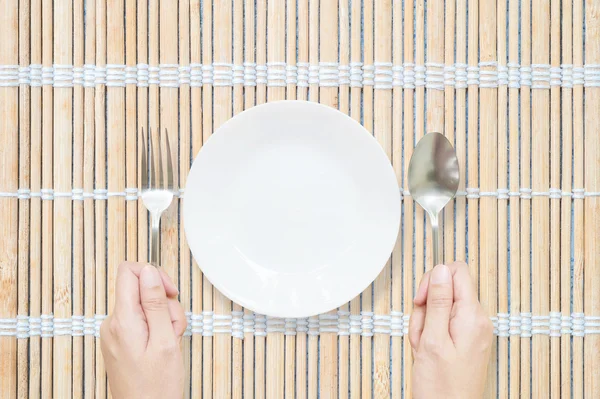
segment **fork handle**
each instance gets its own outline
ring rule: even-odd
[[[160,244],[159,240],[160,224],[160,214],[156,213],[151,213],[151,224],[150,247],[150,264],[159,267],[160,263]]]

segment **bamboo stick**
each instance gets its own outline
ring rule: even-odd
[[[444,54],[445,65],[450,66],[455,64],[455,40],[456,24],[455,20],[456,16],[456,7],[455,0],[446,2],[445,7]],[[443,258],[445,263],[449,263],[455,259],[455,207],[456,201],[452,200],[445,208],[443,218],[443,245]],[[455,126],[455,88],[450,85],[445,85],[444,92],[444,126],[443,133],[454,146],[456,141]]]
[[[73,263],[72,279],[73,283],[72,292],[73,303],[72,310],[73,315],[79,317],[84,314],[84,302],[85,298],[84,287],[84,205],[82,200],[72,201],[73,213],[73,241],[72,245]],[[84,135],[84,89],[82,85],[76,85],[73,89],[73,174],[72,185],[74,189],[83,189]],[[84,61],[84,5],[82,0],[75,0],[73,4],[73,66],[83,69]],[[83,396],[84,382],[84,336],[74,336],[72,342],[72,363],[72,397],[79,397]]]
[[[243,42],[244,32],[243,21],[244,13],[243,7],[244,5],[243,0],[235,0],[233,7],[233,38],[234,42],[233,47],[233,65],[243,65],[244,49],[244,40]],[[243,396],[243,344],[241,339],[234,337],[232,345],[232,397],[241,399]],[[233,100],[233,116],[244,110],[243,85],[237,83],[234,87]],[[235,302],[233,305],[233,311],[240,315],[243,311],[242,307]]]
[[[530,281],[531,262],[530,255],[531,244],[530,239],[531,225],[530,221],[531,213],[531,199],[525,199],[521,204],[521,312],[530,315],[531,310]],[[521,187],[527,189],[531,187],[530,165],[531,159],[531,100],[530,85],[521,85]],[[530,358],[531,338],[524,335],[521,344],[521,397],[530,397],[531,393],[530,381],[531,375],[531,362]],[[529,28],[521,31],[521,63],[523,69],[531,66],[531,38]],[[531,4],[530,0],[521,3],[521,26],[530,26],[531,20],[530,12]]]
[[[137,107],[137,85],[130,83],[126,85],[124,96],[125,106],[125,188],[128,189],[136,188],[138,184],[137,157],[137,134],[138,136],[137,123],[138,116]],[[125,0],[125,56],[124,60],[127,67],[135,67],[137,63],[137,1],[133,0]],[[125,238],[126,246],[124,259],[132,261],[137,261],[138,257],[138,250],[137,246],[138,242],[138,205],[136,201],[128,200],[125,205],[126,219],[126,233]]]
[[[257,66],[266,66],[267,62],[267,4],[266,0],[257,0],[255,13],[256,23],[256,62]],[[266,337],[262,336],[255,337],[255,379],[254,383],[255,391],[255,398],[261,399],[265,398],[266,392],[265,376],[266,370],[265,347],[266,349]],[[256,87],[256,105],[265,104],[267,100],[267,90],[266,83],[259,83]]]
[[[94,319],[96,301],[96,273],[95,240],[94,199],[89,197],[84,199],[84,282],[85,289],[84,296],[84,318],[89,321]],[[94,135],[95,103],[95,88],[85,86],[84,93],[83,158],[83,192],[92,193],[94,188],[94,167],[95,159],[94,155],[95,149]],[[83,356],[84,360],[84,378],[83,398],[93,398],[96,384],[95,362],[96,358],[95,349],[95,337],[87,333],[84,338]],[[96,16],[95,2],[90,2],[86,4],[85,15],[85,41],[84,46],[85,60],[84,64],[93,65],[95,60]]]
[[[479,89],[477,85],[469,83],[467,92],[468,108],[467,113],[468,117],[467,146],[467,161],[468,165],[467,178],[467,190],[479,187],[479,166],[477,161],[479,152],[478,141],[479,133],[478,129],[479,107]],[[475,197],[467,199],[467,205],[468,217],[467,221],[468,227],[468,239],[467,244],[469,249],[468,258],[468,263],[470,267],[473,280],[479,285],[479,220],[479,200]],[[468,5],[468,54],[467,58],[469,67],[474,68],[478,68],[478,33],[479,3],[473,0],[469,0]]]
[[[415,233],[415,205],[412,196],[404,196],[404,226],[403,230],[404,296],[403,310],[405,315],[410,315],[413,309],[412,299],[414,295],[416,276],[416,263],[413,259],[415,244],[418,240]],[[404,182],[403,189],[405,194],[408,190],[408,183],[406,175],[415,144],[414,106],[415,96],[414,86],[404,88],[403,116],[404,158]],[[414,42],[413,38],[414,22],[414,2],[404,3],[404,50],[403,59],[406,66],[412,64],[414,69]],[[412,397],[413,392],[412,377],[412,350],[409,339],[404,339],[403,352],[404,392],[406,397]]]
[[[43,200],[42,206],[42,315],[51,315],[53,311],[53,230],[53,201]],[[42,189],[50,189],[54,187],[53,176],[53,106],[43,107],[42,126]],[[42,342],[42,357],[41,373],[42,377],[41,388],[41,398],[52,398],[53,387],[52,348],[54,340],[43,337]],[[42,27],[42,63],[45,68],[52,67],[53,61],[53,24],[44,23]],[[47,1],[42,3],[42,21],[53,21],[53,7],[51,2]],[[46,85],[43,89],[42,104],[53,104],[53,88]]]
[[[306,332],[298,332],[296,339],[296,356],[295,397],[299,399],[307,399],[308,373],[307,363],[308,359],[308,338]],[[298,66],[301,63],[308,63],[309,59],[308,20],[309,15],[308,11],[308,0],[297,0],[298,48]],[[296,94],[298,100],[308,100],[308,87],[297,87]]]
[[[243,363],[243,380],[244,398],[254,397],[254,369],[255,365],[254,360],[255,356],[254,347],[254,331],[253,333],[254,323],[252,317],[254,316],[253,312],[249,310],[245,310],[244,314],[245,322]],[[244,42],[244,61],[250,65],[255,62],[255,15],[254,0],[244,0],[244,23],[245,27]],[[255,105],[255,95],[256,91],[254,86],[246,86],[244,89],[244,106],[247,110]],[[246,326],[246,320],[252,320],[249,326]]]
[[[350,0],[339,0],[339,66],[349,66],[350,60]],[[349,383],[349,350],[350,340],[348,335],[338,335],[338,356],[339,360],[338,369],[338,386],[339,388],[338,399],[348,399],[350,386]],[[339,111],[347,115],[350,113],[350,89],[348,84],[340,84],[338,98]],[[348,318],[350,307],[348,302],[340,307],[337,317],[343,317]],[[290,50],[288,43],[288,55]],[[295,50],[295,40],[294,43],[294,52]],[[286,355],[286,363],[288,362]]]
[[[256,0],[256,60],[257,66],[265,67],[267,63],[267,0]],[[267,102],[267,87],[265,82],[257,83],[256,90],[256,104],[259,105]]]
[[[106,13],[107,23],[107,64],[106,107],[105,114],[107,122],[106,130],[107,170],[107,186],[108,192],[123,192],[125,188],[125,112],[124,108],[125,90],[121,87],[112,86],[108,78],[108,72],[111,65],[122,65],[125,61],[125,30],[123,16],[125,8],[123,0],[108,0]],[[107,199],[107,275],[106,282],[107,308],[110,313],[114,308],[116,276],[118,265],[126,256],[126,213],[125,198],[112,196]],[[108,398],[112,397],[109,383]]]
[[[0,240],[0,267],[2,271],[0,275],[0,300],[3,317],[12,318],[17,317],[18,238],[19,208],[17,198],[6,197],[1,199],[0,214],[0,236],[9,238]],[[16,192],[19,184],[19,161],[18,157],[19,139],[18,129],[19,121],[19,89],[15,87],[0,87],[0,154],[3,164],[0,173],[0,192]],[[7,43],[0,48],[0,64],[15,65],[19,64],[18,34],[19,18],[17,1],[12,1],[4,6],[5,11],[0,17],[0,37]],[[3,337],[0,341],[0,373],[3,377],[0,383],[0,391],[4,393],[10,398],[16,397],[17,391],[17,337]]]
[[[267,335],[266,342],[266,397],[270,399],[278,399],[284,397],[284,338],[283,333],[277,332],[272,332]],[[267,65],[275,65],[279,62],[285,60],[285,40],[286,36],[285,29],[285,0],[267,0],[267,26],[269,27],[267,31]],[[267,93],[268,101],[279,101],[285,99],[285,87],[267,87]]]
[[[162,84],[162,78],[156,94],[156,110],[150,114],[155,114],[158,119],[158,126],[155,135],[156,144],[162,148],[162,160],[155,156],[155,161],[166,163],[166,147],[164,141],[168,138],[170,145],[172,165],[174,174],[174,182],[179,182],[180,167],[179,158],[179,90],[175,87],[168,87]],[[159,26],[157,39],[158,43],[158,64],[160,68],[172,68],[179,63],[178,26],[178,2],[159,2],[157,9],[158,13]],[[179,209],[179,199],[173,201],[161,218],[160,244],[161,248],[161,266],[172,279],[175,285],[179,287],[179,225],[178,221]],[[151,55],[151,65],[158,65],[153,62]],[[163,167],[163,172],[166,172],[166,167]]]
[[[220,63],[232,63],[232,27],[231,23],[232,17],[232,1],[221,0],[214,3],[214,39],[215,45],[214,50],[214,61]],[[215,347],[213,368],[214,378],[213,392],[218,397],[231,397],[231,337],[226,335],[218,334],[214,338]],[[214,92],[215,107],[214,112],[214,125],[215,129],[231,118],[232,91],[230,87],[215,87]],[[214,290],[214,299],[215,313],[219,315],[231,315],[232,302],[217,290]]]
[[[547,315],[549,311],[549,247],[549,198],[545,196],[533,196],[532,202],[532,315]],[[549,192],[549,164],[548,160],[550,136],[549,127],[549,91],[545,89],[532,89],[532,107],[531,111],[532,123],[532,150],[532,184],[532,192]],[[549,3],[532,1],[532,39],[536,44],[532,49],[532,64],[549,64]],[[532,357],[532,396],[537,397],[549,397],[549,337],[545,335],[535,334],[532,341],[532,351],[537,354]]]
[[[460,180],[458,190],[464,193],[467,186],[467,108],[466,98],[467,92],[465,82],[460,82],[464,85],[456,88],[456,150],[459,163]],[[456,61],[457,65],[465,66],[467,62],[467,32],[468,28],[467,13],[467,0],[457,0],[456,13],[456,42],[464,45],[457,45],[456,50]],[[460,261],[467,261],[466,253],[467,239],[466,223],[467,219],[467,204],[466,197],[462,195],[457,197],[456,202],[456,259]]]
[[[29,270],[30,234],[30,202],[26,199],[18,201],[18,269],[17,273],[18,293],[17,315],[22,317],[29,315]],[[18,188],[30,187],[30,175],[31,171],[30,154],[30,137],[31,133],[30,114],[30,104],[31,99],[30,88],[26,85],[21,84],[18,91],[19,105],[19,117],[18,121],[19,131],[19,147],[18,161],[19,165]],[[22,2],[19,8],[19,30],[18,34],[19,52],[19,66],[28,67],[31,59],[29,47],[30,39],[30,6],[28,2]],[[17,339],[17,397],[22,398],[28,397],[29,375],[29,361],[28,357],[29,347],[29,339]]]
[[[297,39],[298,51],[298,64],[303,63],[309,63],[309,39],[308,41],[309,33],[308,29],[309,23],[309,0],[297,0],[298,40]],[[297,87],[297,99],[302,100],[308,100],[308,87]]]
[[[561,311],[562,317],[571,317],[571,300],[572,296],[571,287],[572,280],[571,275],[571,267],[572,251],[571,242],[573,201],[571,196],[563,196],[561,200],[561,225],[569,227],[561,229],[560,267],[561,271]],[[573,186],[572,177],[573,165],[573,91],[571,87],[562,87],[561,110],[562,122],[561,126],[562,132],[562,155],[561,170],[562,178],[561,187],[564,192],[572,192]],[[566,2],[561,8],[562,16],[561,56],[563,65],[573,65],[573,2]],[[570,333],[561,333],[561,397],[568,397],[572,391],[572,345]]]
[[[319,392],[319,353],[319,337],[311,333],[308,338],[308,357],[307,361],[308,379],[308,390],[307,394],[309,399],[314,399],[318,398]],[[318,65],[319,61],[319,0],[309,1],[308,16],[309,23],[308,40],[308,46],[309,50],[308,59],[311,67]],[[316,82],[310,84],[308,93],[309,101],[315,102],[319,102],[319,86]]]
[[[106,101],[107,135],[107,152],[108,184],[107,188],[109,192],[123,192],[125,188],[125,112],[124,108],[125,90],[121,87],[110,87],[107,78]],[[108,215],[107,225],[108,229],[107,256],[108,263],[107,274],[107,298],[108,310],[112,312],[114,305],[115,281],[118,264],[125,259],[126,224],[125,213],[125,198],[112,196],[108,198]],[[122,16],[125,8],[123,0],[107,0],[107,70],[111,64],[124,65],[125,26]]]
[[[428,22],[426,27],[425,38],[423,44],[427,43],[427,52],[425,55],[427,63],[444,63],[444,39],[445,35],[444,16],[444,3],[440,1],[432,1],[428,6],[426,16]],[[444,133],[444,91],[428,88],[426,95],[427,108],[426,123],[426,133],[434,131]],[[428,256],[432,256],[433,249],[428,241]],[[425,28],[420,25],[420,19],[419,17],[417,28],[418,32]],[[430,260],[427,265],[432,264]]]
[[[213,5],[211,0],[203,3],[202,19],[201,23],[203,40],[202,45],[202,49],[203,65],[207,66],[212,64],[212,38],[213,20],[212,13]],[[202,369],[203,381],[203,397],[208,398],[212,398],[213,384],[213,367],[212,363],[213,353],[213,340],[212,336],[206,335],[203,339],[203,365]],[[204,143],[209,138],[212,133],[212,128],[213,114],[212,110],[213,94],[212,85],[207,84],[203,86],[203,98],[202,102],[203,112],[203,123],[202,132]],[[207,278],[203,277],[203,292],[202,310],[209,313],[213,311],[213,288]]]
[[[164,140],[164,135],[168,135],[171,151],[171,158],[175,163],[179,158],[179,132],[178,121],[179,101],[177,88],[162,86],[158,90],[159,118],[159,129],[156,130],[158,139]],[[164,69],[168,65],[178,65],[178,3],[170,4],[166,2],[159,2],[159,22],[160,26],[158,42],[159,54],[159,65]],[[177,267],[178,263],[178,227],[177,218],[179,206],[179,201],[174,201],[161,217],[161,258],[162,266],[167,274],[173,279],[175,285],[179,285],[179,279]],[[162,162],[166,162],[165,152],[166,148],[163,142],[157,143],[163,150]],[[178,165],[173,165],[175,176],[174,181],[178,181],[179,175]]]
[[[107,314],[106,299],[106,274],[107,258],[105,240],[107,234],[106,217],[106,200],[100,200],[95,202],[96,210],[96,246],[95,250],[96,262],[96,314],[103,315]],[[106,103],[105,99],[106,87],[104,83],[96,82],[95,97],[95,188],[101,190],[107,188],[106,177],[106,134],[105,115]],[[106,64],[106,0],[97,0],[96,5],[96,68],[103,68]],[[99,399],[107,397],[107,382],[104,361],[102,357],[100,345],[96,345],[96,379],[97,383],[95,396]]]
[[[374,135],[388,157],[392,162],[392,90],[377,89],[374,94]],[[378,21],[375,25],[375,38],[374,55],[376,63],[392,63],[392,47],[389,39],[392,35],[392,5],[390,0],[375,0],[374,21]],[[375,334],[374,341],[374,364],[373,385],[375,397],[390,397],[390,338],[388,334]],[[374,311],[376,315],[389,314],[391,301],[390,295],[391,289],[391,264],[389,260],[382,272],[378,275],[373,285],[375,294]]]
[[[361,19],[362,15],[361,0],[351,0],[350,19],[351,28],[350,37],[350,57],[352,65],[359,65],[362,61],[361,42],[362,28]],[[361,336],[353,333],[350,337],[350,373],[349,377],[350,389],[350,399],[356,399],[361,397]],[[359,123],[361,122],[361,113],[362,89],[356,85],[352,85],[350,89],[350,116]],[[360,319],[361,296],[359,295],[352,300],[350,304],[350,317],[355,319]]]
[[[70,198],[54,198],[54,265],[53,278],[54,318],[67,319],[71,317],[71,274],[72,258],[71,254],[72,240],[71,232],[72,220],[72,202]],[[72,100],[73,90],[67,87],[63,88],[55,87],[54,92],[54,186],[55,190],[62,193],[71,191],[72,177]],[[71,361],[72,351],[72,344],[70,334],[66,336],[55,336],[54,341],[53,369],[55,370],[53,385],[53,397],[66,397],[71,395],[72,389],[72,365]],[[73,26],[72,13],[72,5],[65,2],[55,4],[54,17],[53,22],[56,27],[54,38],[54,64],[72,65],[72,30]]]
[[[291,399],[296,397],[296,372],[297,368],[296,363],[296,337],[295,332],[286,333],[285,340],[285,373],[284,377],[285,399]],[[287,34],[286,51],[286,62],[288,66],[297,66],[296,50],[297,28],[297,7],[296,0],[286,0],[286,30]],[[296,88],[296,84],[288,81],[286,92],[287,99],[292,100],[296,99],[297,93]]]
[[[549,245],[550,278],[549,307],[550,315],[560,313],[561,282],[560,259],[560,229],[551,227],[561,225],[561,203],[560,198],[550,198],[550,220],[548,225],[550,237]],[[550,115],[550,176],[549,188],[554,189],[560,188],[561,166],[561,136],[561,115],[560,86],[551,86],[549,107]],[[561,340],[560,335],[550,336],[550,358],[548,374],[550,380],[549,391],[551,397],[557,399],[561,397],[561,357]],[[560,49],[560,13],[560,1],[553,1],[551,5],[551,9],[548,15],[550,27],[550,64],[552,68],[560,67],[561,56]]]
[[[497,259],[495,263],[497,270],[498,301],[497,306],[498,314],[506,315],[509,311],[508,260],[508,245],[510,238],[508,231],[508,199],[502,199],[498,195],[497,206],[498,210],[497,219],[498,223],[497,244]],[[508,133],[507,124],[508,88],[505,83],[499,82],[497,97],[497,165],[498,170],[497,189],[508,189]],[[498,379],[497,390],[500,397],[508,398],[509,392],[509,341],[507,336],[500,336],[497,340],[498,349],[497,362]],[[497,2],[496,21],[497,31],[496,35],[497,43],[498,70],[507,66],[507,0]],[[491,287],[491,291],[495,291],[495,287]]]
[[[190,84],[184,82],[180,87],[179,94],[180,98],[179,111],[179,154],[174,154],[172,160],[179,160],[178,164],[173,165],[174,168],[179,167],[179,180],[177,187],[184,189],[186,185],[186,181],[190,166],[190,149],[192,148],[190,132],[191,125],[190,116]],[[191,312],[191,299],[192,295],[191,288],[191,255],[183,226],[183,220],[180,207],[180,214],[175,216],[178,220],[179,230],[179,241],[178,245],[179,259],[177,270],[174,274],[178,274],[180,298],[185,313]],[[180,0],[178,21],[179,31],[179,64],[183,67],[190,67],[190,0]],[[192,380],[199,379],[200,375],[191,376],[192,366],[191,339],[185,337],[182,341],[182,347],[184,362],[185,377],[184,386],[184,399],[192,398]]]
[[[509,199],[510,223],[510,313],[514,320],[520,320],[515,318],[521,312],[520,293],[520,234],[516,233],[520,231],[520,200],[518,196],[512,194]],[[517,87],[510,86],[509,93],[509,153],[510,159],[509,170],[510,176],[509,189],[510,193],[518,193],[520,188],[519,179],[519,161],[520,157],[519,148],[520,131],[519,124],[519,91]],[[520,347],[521,339],[519,335],[512,333],[514,328],[510,327],[510,349],[509,382],[510,388],[509,397],[518,397],[520,390],[520,370],[521,358]],[[519,61],[519,32],[518,28],[519,20],[519,2],[515,0],[509,0],[509,17],[508,21],[509,49],[509,61],[511,65],[517,65]]]
[[[296,372],[297,368],[296,363],[296,336],[295,332],[286,333],[285,342],[285,373],[284,378],[285,398],[290,399],[296,397]],[[297,5],[295,0],[286,0],[286,30],[287,34],[286,53],[286,62],[288,66],[297,66],[296,48],[297,30]],[[287,99],[294,100],[297,95],[296,84],[288,81],[286,92]]]
[[[203,337],[194,328],[196,324],[192,321],[192,329],[191,346],[192,354],[191,377],[191,398],[201,397],[204,388],[203,371]],[[194,159],[202,146],[203,138],[203,121],[202,116],[203,112],[202,91],[201,87],[193,86],[191,89],[191,137],[192,155]],[[202,62],[201,45],[201,6],[199,0],[190,0],[190,60],[194,65],[198,65]],[[203,307],[203,277],[199,267],[195,260],[192,257],[191,274],[191,297],[192,301],[191,308],[192,314],[197,317],[200,317]],[[182,174],[184,179],[188,176]]]
[[[487,196],[479,200],[481,225],[486,227],[479,230],[479,264],[481,268],[479,283],[480,287],[480,299],[489,316],[495,316],[497,312],[497,299],[498,249],[498,199]],[[498,192],[498,89],[481,87],[479,96],[480,100],[479,117],[479,133],[481,160],[477,163],[477,153],[471,159],[481,169],[479,186],[482,192]],[[489,1],[481,4],[479,18],[479,45],[481,65],[482,70],[490,69],[485,62],[496,62],[497,56],[497,26],[495,1]],[[493,339],[492,354],[488,369],[485,397],[495,398],[497,394],[497,339]],[[477,225],[477,220],[473,218],[473,223]],[[474,133],[471,137],[475,138]]]
[[[403,174],[404,161],[403,142],[403,131],[402,124],[403,120],[402,87],[394,86],[392,90],[392,163],[400,190],[402,190],[404,181]],[[403,292],[404,262],[402,246],[403,234],[400,228],[395,246],[392,253],[391,266],[391,312],[402,313],[403,309]],[[404,340],[402,336],[395,336],[391,337],[391,361],[390,386],[392,398],[399,399],[402,394],[402,374],[403,344]],[[403,60],[402,7],[401,0],[394,0],[392,4],[392,65],[397,66],[401,65]]]
[[[41,281],[42,272],[41,268],[42,210],[41,198],[35,197],[30,199],[30,236],[29,279],[29,316],[35,318],[40,318],[42,309],[41,296]],[[31,152],[30,159],[31,163],[30,188],[32,192],[40,192],[42,187],[42,135],[42,117],[41,108],[42,91],[41,87],[32,87],[30,93],[31,98],[30,107],[30,127],[31,131],[30,146]],[[42,6],[41,0],[32,0],[30,7],[31,12],[30,21],[30,60],[32,64],[38,65],[42,63]],[[41,336],[29,337],[29,386],[28,393],[31,397],[39,398],[41,393]]]
[[[584,208],[584,201],[574,198],[574,213],[573,228],[574,234],[573,243],[573,287],[572,310],[574,315],[584,313],[584,247],[585,243]],[[573,190],[584,189],[584,89],[582,84],[574,84],[573,91],[573,139],[574,151]],[[573,68],[583,67],[584,59],[583,48],[584,44],[583,40],[584,12],[582,0],[573,0]],[[573,352],[573,397],[584,397],[584,337],[577,335],[572,338]]]
[[[374,39],[373,35],[374,19],[374,0],[364,0],[363,5],[363,68],[374,66]],[[362,351],[361,355],[362,369],[362,398],[371,398],[373,387],[372,373],[373,367],[373,355],[372,351],[373,343],[373,339],[370,334],[362,335]],[[372,135],[374,132],[374,122],[373,85],[365,85],[363,88],[363,125]],[[361,314],[363,314],[363,319],[370,319],[373,311],[372,294],[373,296],[373,283],[362,294],[362,298]]]
[[[148,40],[149,32],[148,28],[149,12],[149,2],[137,2],[137,42],[136,49],[137,61],[140,65],[149,63],[149,47]],[[138,211],[138,229],[137,258],[139,262],[148,262],[148,247],[149,238],[148,233],[148,211],[142,201],[137,201]],[[136,134],[138,138],[143,129],[145,136],[150,138],[149,131],[149,87],[137,86],[137,119]],[[141,152],[149,150],[146,148],[141,148],[141,140],[136,139],[139,148],[137,152],[138,158],[138,164],[141,163]],[[137,188],[141,191],[141,170],[139,170]]]
[[[338,397],[338,338],[336,333],[326,333],[320,335],[320,343],[319,360],[320,364],[319,383],[319,393],[320,397]],[[319,24],[319,63],[339,63],[338,50],[339,33],[338,20],[338,0],[323,1],[320,5],[320,16],[322,23]],[[337,87],[321,87],[319,91],[319,102],[333,108],[338,108],[338,91]],[[337,315],[335,310],[330,312],[331,315]]]
[[[598,256],[597,239],[600,235],[600,199],[596,196],[586,196],[584,205],[585,210],[585,287],[586,297],[584,310],[586,315],[594,317],[600,314],[600,296],[598,292],[600,285],[600,257]],[[590,85],[585,90],[585,158],[585,190],[594,193],[600,192],[600,173],[597,169],[600,165],[600,141],[598,131],[600,120],[598,116],[598,109],[600,109],[600,91],[598,87]],[[585,34],[585,57],[586,65],[591,66],[600,64],[600,5],[596,2],[587,0],[585,4]],[[596,335],[592,334],[585,337],[584,346],[586,376],[585,397],[600,397],[600,361],[597,356],[600,351],[600,338]]]
[[[431,236],[425,214],[422,207],[418,206],[415,208],[416,214],[416,227],[415,256],[416,260],[415,267],[415,281],[420,282],[425,271],[432,259]],[[425,64],[425,41],[426,37],[425,26],[425,9],[426,5],[424,0],[416,0],[415,5],[415,59],[416,67],[422,68]],[[415,146],[419,141],[427,132],[427,105],[424,85],[418,85],[415,89],[416,112],[415,133]]]
[[[430,250],[431,238],[428,232],[428,227],[423,208],[416,206],[415,211],[415,281],[420,282],[428,264],[426,260],[431,259],[431,255],[428,256],[426,250]],[[417,67],[422,67],[425,63],[425,48],[420,45],[425,43],[425,5],[424,0],[417,0],[415,4],[415,63]],[[415,146],[426,133],[426,112],[425,91],[424,86],[420,85],[415,88],[416,113],[415,128]]]

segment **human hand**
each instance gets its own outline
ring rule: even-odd
[[[116,282],[116,294],[114,312],[102,323],[100,333],[100,342],[112,394],[115,399],[128,398],[177,398],[183,396],[184,382],[183,360],[179,345],[183,334],[187,326],[187,321],[182,307],[176,298],[178,293],[177,289],[167,274],[151,265],[127,262],[119,266]]]
[[[413,389],[415,398],[453,398],[470,399],[481,398],[483,394],[493,335],[493,325],[478,301],[476,291],[466,263],[455,263],[448,266],[439,265],[424,275],[414,301],[414,311],[410,318],[409,338],[413,351],[414,360],[413,371]]]

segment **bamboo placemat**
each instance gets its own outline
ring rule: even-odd
[[[173,204],[162,223],[162,262],[179,286],[190,324],[184,344],[188,386],[185,397],[352,398],[411,397],[411,352],[406,333],[415,288],[431,258],[430,233],[423,214],[407,192],[406,170],[414,144],[427,132],[440,131],[455,143],[461,166],[461,192],[444,214],[444,260],[467,259],[479,286],[480,298],[496,325],[496,337],[485,397],[600,398],[600,161],[600,5],[599,1],[485,0],[428,1],[356,0],[196,0],[138,2],[134,0],[3,0],[0,9],[0,379],[1,397],[105,398],[109,394],[98,342],[99,325],[113,304],[115,270],[122,259],[146,261],[148,248],[148,218],[136,192],[138,139],[141,130],[168,129],[181,188],[192,160],[210,134],[230,117],[259,103],[285,99],[316,100],[349,114],[373,133],[391,160],[403,191],[401,232],[390,261],[372,286],[340,310],[307,319],[272,319],[246,311],[213,289],[191,258],[180,221],[180,203]]]

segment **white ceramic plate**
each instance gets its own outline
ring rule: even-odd
[[[396,177],[389,160],[376,140],[361,125],[337,110],[314,103],[298,101],[284,101],[257,106],[238,115],[221,126],[204,145],[194,162],[187,180],[183,205],[185,233],[194,258],[206,276],[217,289],[237,303],[258,313],[279,317],[305,317],[329,311],[345,303],[363,291],[376,277],[385,265],[397,238],[400,219],[400,196]]]

